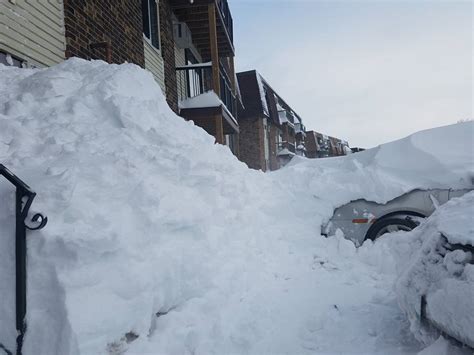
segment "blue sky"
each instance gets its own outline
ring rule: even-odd
[[[401,1],[381,0],[377,1],[263,0],[229,0],[234,20],[234,40],[236,48],[236,66],[239,71],[257,69],[280,95],[300,114],[308,128],[348,140],[352,146],[370,147],[403,137],[418,130],[449,124],[473,117],[473,37],[473,10],[471,1],[423,1],[419,0]]]

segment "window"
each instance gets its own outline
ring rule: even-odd
[[[12,56],[10,54],[0,51],[0,63],[5,65],[8,66],[13,66],[21,68],[26,66],[26,62],[22,60]]]
[[[158,49],[160,48],[159,37],[159,27],[158,8],[156,0],[142,0],[142,8],[143,30],[144,36],[149,39],[151,43],[154,47]]]

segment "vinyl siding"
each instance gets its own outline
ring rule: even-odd
[[[177,71],[176,76],[177,74],[177,84],[178,100],[181,101],[185,99],[186,99],[187,93],[186,75],[186,71]],[[175,44],[175,63],[176,67],[184,66],[186,65],[185,56],[185,51],[186,50],[178,48]]]
[[[177,84],[178,98],[180,101],[187,98],[187,90],[186,71],[177,71],[176,76],[177,74]],[[183,66],[187,66],[186,60],[185,49],[178,48],[175,43],[174,53],[175,51],[175,63],[176,67]],[[190,50],[192,52],[198,62],[202,62],[202,59],[195,47],[192,44]]]
[[[165,80],[164,68],[164,64],[162,56],[159,50],[155,49],[149,42],[145,37],[143,40],[144,44],[145,64],[145,68],[151,72],[162,89],[163,93],[167,92],[166,91]]]
[[[16,0],[16,5],[7,0],[0,1],[0,50],[11,54],[24,60],[27,60],[29,64],[39,67],[48,66],[58,63],[64,60],[65,56],[65,40],[63,4],[62,0],[37,1]]]

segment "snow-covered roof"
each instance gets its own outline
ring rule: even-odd
[[[268,105],[266,99],[265,90],[262,82],[262,78],[258,72],[256,72],[256,75],[259,92],[263,110],[266,115],[269,116],[269,110]]]

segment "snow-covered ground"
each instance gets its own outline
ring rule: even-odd
[[[347,157],[317,160],[298,159],[283,170],[269,174],[249,170],[224,147],[213,144],[213,138],[190,122],[186,122],[171,112],[151,74],[131,64],[116,65],[72,59],[46,70],[15,69],[0,66],[0,160],[39,193],[32,208],[46,213],[50,220],[45,230],[28,234],[28,326],[24,354],[330,354],[415,354],[425,347],[413,337],[407,317],[399,307],[393,285],[404,268],[400,254],[414,245],[408,237],[389,236],[357,248],[341,236],[322,238],[320,232],[321,224],[330,218],[334,208],[359,197],[382,203],[414,188],[469,187],[474,173],[472,150],[474,123],[465,123],[419,133],[405,139]],[[14,350],[14,313],[13,190],[6,181],[0,183],[0,231],[0,344]],[[453,349],[441,338],[433,346],[447,354]]]

